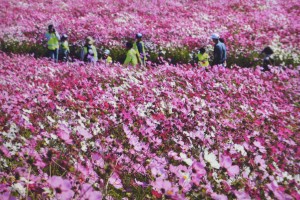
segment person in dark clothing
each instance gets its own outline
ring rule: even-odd
[[[270,71],[269,65],[273,65],[273,63],[272,54],[274,53],[272,49],[268,46],[266,47],[262,50],[261,54],[265,54],[265,56],[263,60],[263,71]]]
[[[226,48],[225,44],[220,42],[220,38],[218,34],[214,33],[215,34],[212,34],[211,38],[215,44],[214,47],[214,56],[212,64],[212,66],[216,65],[220,65],[225,66],[226,59],[227,57]]]
[[[225,39],[223,38],[219,38],[219,41],[225,45]],[[227,64],[226,60],[225,59],[224,65],[226,68]],[[225,47],[225,55],[226,53],[226,45]],[[227,56],[226,54],[225,56]],[[226,58],[227,60],[227,57]]]

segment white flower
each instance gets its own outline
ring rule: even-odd
[[[180,156],[183,161],[188,165],[191,166],[193,163],[192,159],[188,158],[186,154],[182,153],[180,153]]]
[[[85,141],[82,141],[81,144],[81,150],[85,152],[87,151],[87,145]]]
[[[24,115],[22,115],[22,117],[25,121],[30,123],[30,121],[28,117]]]
[[[234,144],[234,149],[238,152],[240,152],[243,156],[247,156],[247,154],[243,146],[238,144]]]
[[[33,112],[31,110],[23,109],[22,110],[26,113],[32,114],[31,113]]]
[[[17,184],[13,184],[11,188],[11,190],[17,192],[23,197],[26,195],[26,190],[24,186],[23,188],[23,185],[19,183],[15,183]]]
[[[47,118],[50,122],[54,123],[55,121],[51,116],[47,116]]]
[[[205,149],[204,155],[204,159],[208,162],[209,162],[212,167],[218,169],[220,168],[220,165],[217,160],[216,156],[212,153],[208,153],[207,149],[206,151]]]
[[[50,135],[52,139],[56,140],[58,138],[57,135],[55,135],[51,133]]]

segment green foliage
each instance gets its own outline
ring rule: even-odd
[[[46,44],[36,44],[28,42],[24,42],[14,41],[10,42],[2,41],[0,43],[0,50],[8,53],[21,54],[32,54],[36,57],[42,57],[47,56],[47,51]],[[164,52],[163,56],[165,60],[173,64],[184,64],[191,63],[193,64],[197,62],[197,58],[196,53],[189,49],[186,45],[185,47],[167,48],[158,48]],[[246,54],[233,55],[229,54],[227,60],[227,66],[237,65],[244,67],[251,67],[259,65],[262,65],[263,56],[258,52],[253,51],[252,53]],[[106,46],[102,46],[98,45],[97,47],[99,55],[99,59],[102,55],[105,48],[110,50],[110,55],[115,63],[116,62],[123,63],[126,57],[126,53],[127,51],[125,47],[117,46],[112,47]],[[290,65],[295,66],[299,65],[300,63],[296,63],[292,56],[286,56],[283,61],[279,56],[274,56],[274,65],[278,66],[282,64],[286,66]],[[79,59],[82,46],[70,45],[70,55],[74,58]],[[148,55],[148,61],[156,63],[158,62],[159,51],[147,51]],[[212,60],[212,54],[211,57]]]
[[[21,42],[17,41],[9,42],[1,41],[0,44],[0,50],[5,52],[17,54],[32,54],[36,57],[42,57],[47,55],[47,50],[44,46],[40,44],[36,44],[28,42]]]

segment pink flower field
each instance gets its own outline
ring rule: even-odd
[[[195,69],[188,65],[175,66],[163,65],[156,68],[143,69],[119,66],[105,67],[101,65],[84,65],[80,62],[68,64],[57,64],[44,59],[35,59],[29,56],[9,56],[0,52],[0,175],[0,199],[170,199],[299,199],[300,175],[299,158],[300,154],[299,139],[300,108],[299,93],[299,70],[272,68],[271,72],[264,73],[258,68],[248,69],[239,68],[229,69],[221,68]]]
[[[167,48],[187,46],[191,49],[208,44],[210,35],[214,32],[218,32],[226,41],[230,56],[248,56],[254,52],[259,52],[267,45],[272,46],[279,60],[293,60],[295,64],[300,64],[300,28],[299,24],[300,8],[300,0],[249,0],[189,1],[152,0],[148,1],[120,0],[116,1],[82,0],[75,1],[67,0],[55,0],[47,1],[33,0],[29,1],[11,0],[0,0],[0,40],[8,44],[12,41],[38,43],[42,43],[48,25],[53,23],[59,32],[68,34],[73,45],[81,45],[85,37],[90,35],[95,38],[98,45],[123,46],[126,39],[133,38],[137,32],[143,33],[148,50],[157,51],[159,47]]]
[[[204,199],[211,200],[300,200],[300,72],[300,0],[207,0],[203,1],[181,0],[154,0],[148,1],[126,0],[73,0],[0,0],[0,200],[199,200]],[[68,34],[70,49],[70,62],[55,62],[43,57],[47,49],[45,34],[50,23],[61,34]],[[212,61],[213,50],[212,33],[218,33],[225,41],[227,52],[227,68],[219,66],[203,68],[195,67],[195,56],[200,47],[205,47]],[[125,59],[125,43],[134,39],[137,32],[142,34],[147,56],[147,66],[126,67],[118,63]],[[94,64],[78,61],[76,56],[88,35],[94,38],[100,61]],[[270,71],[263,72],[261,66],[261,51],[266,45],[274,50],[270,63],[277,66],[270,66]],[[104,65],[101,56],[104,49],[109,49],[114,64]]]

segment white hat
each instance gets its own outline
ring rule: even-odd
[[[220,38],[219,34],[215,33],[214,32],[211,36],[211,39],[219,39]]]
[[[142,34],[141,33],[137,33],[136,36],[136,38],[142,38]]]
[[[63,33],[62,37],[67,38],[68,38],[68,35],[64,34]]]
[[[109,55],[110,54],[110,50],[106,49],[104,52],[104,54]]]

